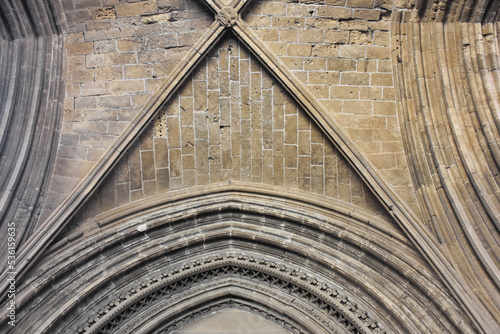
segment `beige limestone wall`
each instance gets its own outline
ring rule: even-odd
[[[54,209],[102,156],[132,119],[150,99],[159,83],[163,81],[214,19],[213,15],[201,1],[187,0],[139,1],[68,1],[62,1],[70,24],[66,44],[68,59],[66,94],[60,145],[50,192],[52,197],[47,212]],[[412,208],[417,211],[416,200],[408,172],[399,131],[391,66],[390,13],[383,3],[368,1],[296,1],[252,1],[244,11],[243,18],[328,110],[381,173]],[[293,176],[291,180],[283,173],[284,180],[307,188],[312,179]],[[205,94],[206,90],[195,87],[194,94]],[[262,161],[263,176],[270,165]],[[321,186],[328,192],[329,185],[325,183]]]
[[[53,178],[49,191],[51,197],[46,203],[46,214],[55,209],[64,198],[104,154],[131,120],[151,97],[159,83],[163,81],[200,35],[213,20],[213,15],[198,1],[172,0],[129,2],[109,0],[101,1],[69,1],[62,1],[68,21],[69,33],[66,37],[65,46],[67,53],[67,81],[61,137]]]
[[[272,185],[285,192],[289,189],[298,189],[306,193],[314,193],[368,210],[377,215],[387,215],[377,200],[352,168],[305,112],[247,49],[228,33],[199,65],[149,127],[121,160],[89,203],[79,214],[76,221],[81,221],[117,207],[172,191],[219,183],[251,183]]]
[[[419,212],[407,167],[401,139],[392,69],[390,26],[391,4],[380,1],[299,1],[251,1],[243,18],[306,86],[327,109],[372,162],[413,209]]]

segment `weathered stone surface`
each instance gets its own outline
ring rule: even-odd
[[[368,314],[383,314],[389,332],[498,332],[495,282],[499,276],[496,183],[498,153],[497,34],[493,1],[463,6],[463,2],[442,1],[439,6],[424,2],[370,0],[250,1],[249,5],[235,0],[220,10],[218,2],[183,0],[136,1],[100,0],[49,0],[44,6],[29,0],[17,9],[12,1],[2,6],[0,74],[7,79],[1,106],[10,127],[3,128],[2,175],[1,220],[19,224],[20,273],[29,278],[20,284],[19,332],[63,332],[76,327],[56,315],[72,313],[65,305],[78,308],[78,314],[67,319],[93,319],[109,312],[89,312],[92,303],[114,307],[131,296],[120,289],[142,279],[146,271],[159,269],[155,254],[173,265],[202,252],[243,249],[300,265],[300,271],[323,272],[325,263],[335,263],[324,279],[350,293],[349,298],[373,307]],[[262,292],[268,306],[279,305],[279,289],[270,294],[266,287],[230,290],[235,303],[235,291],[254,303]],[[318,317],[316,323],[331,324],[310,300],[306,302],[309,317]],[[37,302],[56,310],[53,323],[38,315]],[[298,298],[273,315],[300,312]],[[176,215],[197,215],[189,224],[177,225]],[[141,210],[154,214],[166,208],[174,210],[148,221]],[[387,303],[387,295],[407,296],[396,303]],[[307,327],[310,332],[344,332],[330,328],[318,330]],[[364,320],[355,326],[363,333],[369,324]],[[317,218],[333,211],[334,221]],[[78,260],[78,249],[93,255]],[[217,46],[211,45],[222,36],[222,25],[228,30]],[[60,126],[56,125],[58,108],[63,113]],[[199,211],[192,204],[209,206],[208,211]],[[322,221],[317,230],[310,227],[314,219]],[[211,296],[207,284],[200,297]],[[139,324],[129,319],[126,331]],[[404,237],[394,220],[402,227],[412,243]],[[109,304],[108,294],[120,299]],[[64,68],[68,76],[58,80]],[[197,302],[189,308],[195,315]],[[130,247],[130,254],[117,260]],[[57,207],[71,193],[64,206]],[[217,217],[205,220],[213,211]]]

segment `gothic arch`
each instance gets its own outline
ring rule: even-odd
[[[185,193],[173,194],[96,216],[96,228],[86,232],[84,237],[66,238],[66,244],[53,245],[47,254],[47,259],[35,268],[41,275],[25,283],[27,287],[19,297],[20,314],[44,321],[19,324],[27,332],[36,327],[40,333],[76,331],[87,326],[94,333],[114,319],[119,311],[123,312],[143,298],[161,298],[156,294],[177,276],[190,284],[203,276],[208,277],[225,267],[234,289],[241,289],[244,283],[266,276],[268,290],[295,296],[286,288],[278,288],[279,284],[303,292],[305,304],[321,318],[326,314],[341,315],[336,321],[338,328],[357,328],[359,333],[378,331],[417,333],[439,328],[444,332],[473,332],[468,319],[460,312],[446,288],[439,284],[432,271],[403,235],[388,227],[391,223],[345,204],[333,203],[319,204],[319,198],[291,191],[286,197],[275,194],[276,189],[246,185],[230,185],[198,189]],[[48,317],[37,317],[43,306],[55,311]],[[299,317],[290,315],[293,322],[310,329]],[[197,306],[210,299],[211,292],[205,291]],[[254,279],[243,276],[242,271],[254,271]],[[299,306],[288,303],[293,312],[302,312]],[[162,315],[167,324],[171,316],[166,313]],[[349,324],[338,327],[348,318]],[[61,305],[62,296],[69,299]],[[253,302],[259,304],[260,297]]]

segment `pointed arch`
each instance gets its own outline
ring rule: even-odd
[[[284,197],[282,189],[245,184],[197,188],[187,193],[171,194],[118,209],[96,217],[95,228],[79,239],[67,240],[65,245],[55,245],[46,255],[46,260],[38,266],[39,276],[20,289],[18,300],[20,312],[35,317],[49,305],[54,312],[41,323],[22,323],[20,329],[29,332],[35,327],[42,333],[78,330],[78,326],[97,333],[108,324],[120,323],[118,316],[128,314],[140,305],[150,305],[148,301],[172,295],[166,287],[173,287],[182,282],[187,286],[202,286],[203,278],[227,278],[234,281],[229,285],[239,290],[247,281],[263,283],[269,291],[279,290],[296,298],[303,298],[309,309],[334,316],[340,314],[340,321],[349,320],[346,328],[352,326],[362,332],[371,332],[378,328],[392,332],[422,333],[436,327],[446,331],[475,332],[468,320],[457,307],[449,292],[438,281],[425,261],[411,246],[407,238],[390,227],[390,223],[352,206],[333,201],[325,203],[324,199],[291,191]],[[60,304],[61,296],[69,296],[64,305]],[[289,303],[289,307],[298,312],[300,307]],[[291,318],[301,325],[299,319]]]

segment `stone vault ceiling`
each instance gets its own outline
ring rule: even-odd
[[[8,101],[3,113],[2,198],[2,215],[20,228],[16,266],[19,282],[19,327],[10,331],[88,333],[169,332],[213,310],[234,307],[260,314],[294,333],[341,332],[494,332],[498,327],[498,208],[498,3],[485,1],[470,4],[464,1],[264,1],[174,0],[138,1],[90,0],[83,2],[53,0],[42,6],[16,0],[2,5],[2,71],[18,79],[2,89],[2,100]],[[20,65],[15,57],[24,49],[37,56]],[[31,81],[29,100],[18,84]],[[41,316],[41,304],[51,308],[51,316]],[[27,129],[24,141],[16,140],[19,128]],[[12,112],[17,108],[32,110],[24,115]]]

